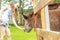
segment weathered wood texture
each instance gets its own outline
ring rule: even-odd
[[[34,9],[34,13],[36,13],[47,5],[53,0],[41,0],[38,4]]]
[[[37,35],[37,39],[38,37],[41,38],[37,40],[60,40],[60,32],[51,31],[47,31],[39,28],[36,28]]]

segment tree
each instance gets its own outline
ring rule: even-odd
[[[6,0],[6,2],[10,2],[12,0]]]
[[[18,17],[19,21],[18,19],[18,24],[22,24],[22,17],[21,13],[23,12],[21,5],[22,5],[22,0],[19,0],[19,10]]]
[[[0,10],[1,8],[1,1],[3,0],[0,0]]]
[[[26,4],[24,3],[29,1],[27,0],[19,0],[19,6],[18,10],[19,8],[18,17],[18,24],[23,24],[23,20],[22,22],[23,18],[21,14],[23,13],[27,13],[30,8],[31,11],[32,7],[33,6],[29,6],[28,10],[27,8],[26,10],[26,12],[24,8],[29,5],[31,5],[31,2],[30,4]]]

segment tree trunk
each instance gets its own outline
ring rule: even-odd
[[[19,19],[18,23],[21,24],[23,24],[22,17],[22,15],[21,15],[23,11],[23,10],[22,6],[21,8],[22,2],[23,1],[19,0],[19,11],[18,16],[19,14]]]
[[[1,8],[1,1],[3,0],[0,0],[0,10]]]

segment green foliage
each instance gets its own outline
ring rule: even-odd
[[[27,0],[20,0],[19,2],[20,4],[20,8],[19,6],[20,15],[23,11],[23,13],[30,13],[34,10],[33,9],[32,5],[31,4],[33,3],[31,1],[30,4],[24,4],[24,3],[29,1]],[[27,5],[31,5],[31,6],[30,6],[28,7],[30,8],[26,9],[23,8],[29,6]]]
[[[55,0],[56,2],[60,2],[60,0]]]
[[[12,0],[6,0],[6,2],[10,2]]]
[[[3,0],[0,0],[0,5],[1,5],[1,1]],[[1,10],[1,6],[0,7]]]
[[[33,9],[25,9],[23,12],[26,14],[32,13],[33,11]]]

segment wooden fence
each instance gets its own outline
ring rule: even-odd
[[[45,29],[36,28],[36,31],[39,37],[38,36],[38,40],[60,40],[60,32],[51,31],[43,30]]]

